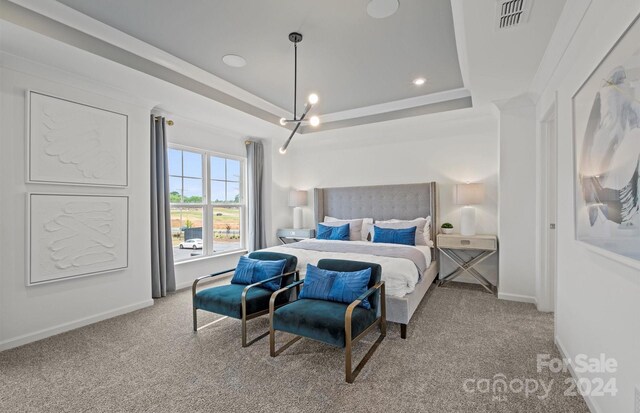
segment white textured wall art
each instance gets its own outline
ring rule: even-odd
[[[126,115],[47,95],[29,90],[28,95],[29,129],[29,166],[28,177],[30,182],[65,183],[91,185],[118,186],[128,186],[128,119]]]
[[[27,284],[31,285],[122,269],[128,267],[128,197],[122,196],[67,195],[28,194],[29,231],[28,252],[28,261],[29,267]]]

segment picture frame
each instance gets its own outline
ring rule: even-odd
[[[575,239],[585,245],[590,250],[612,259],[640,269],[640,197],[639,193],[640,145],[640,45],[640,17],[638,15],[571,98],[572,106],[574,180],[574,201]]]
[[[128,115],[35,90],[26,90],[27,169],[26,174],[28,183],[35,183],[128,188],[129,168],[129,151],[128,146],[129,134]]]
[[[75,194],[66,194],[32,192],[27,193],[26,286],[32,286],[128,269],[129,231],[129,197],[117,195]]]

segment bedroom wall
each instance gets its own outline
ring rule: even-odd
[[[101,86],[89,83],[84,79],[63,73],[51,68],[3,56],[0,91],[2,102],[1,118],[0,179],[1,242],[0,257],[0,291],[1,311],[0,350],[12,347],[153,304],[150,294],[149,201],[149,139],[149,110],[134,100]],[[121,189],[59,185],[25,184],[26,134],[26,92],[28,88],[75,100],[128,115],[129,133],[129,188]],[[129,197],[129,256],[128,269],[29,287],[25,287],[26,259],[26,192],[51,192],[55,193],[125,195]]]
[[[500,131],[499,156],[500,169],[499,176],[499,185],[500,189],[498,233],[501,253],[499,259],[500,276],[499,298],[535,303],[536,257],[536,173],[535,104],[528,96],[523,95],[496,103],[499,113],[499,127]]]
[[[453,190],[455,184],[465,182],[484,182],[486,186],[485,204],[477,207],[477,232],[497,234],[498,168],[498,122],[494,113],[474,110],[464,110],[455,112],[416,117],[296,136],[292,142],[286,156],[292,167],[291,185],[297,189],[309,190],[315,187],[348,186],[410,183],[435,181],[439,184],[440,204],[439,222],[450,222],[457,228],[459,224],[461,206],[454,205]],[[313,227],[313,192],[309,192],[309,205],[304,212],[304,223],[306,227]],[[493,256],[486,262],[485,273],[495,274],[496,260]],[[452,268],[445,262],[444,273],[448,273]]]
[[[196,129],[208,129],[201,124],[215,125],[215,131],[228,131],[218,150],[232,153],[245,150],[240,144],[244,135],[265,139],[266,160],[265,181],[267,202],[286,211],[283,204],[288,188],[289,165],[285,163],[272,164],[273,148],[269,143],[271,135],[282,140],[282,128],[252,117],[170,84],[46,37],[9,22],[2,21],[0,26],[2,42],[0,48],[1,87],[0,136],[0,230],[0,351],[153,304],[150,282],[149,215],[149,115],[152,109],[185,115],[201,123]],[[109,192],[93,188],[25,184],[25,93],[26,89],[35,89],[116,110],[129,116],[130,187],[113,191],[130,196],[129,266],[127,270],[31,287],[25,287],[25,192],[30,191],[50,191],[92,193]],[[237,262],[237,255],[220,258],[211,258],[178,270],[179,283],[187,287],[195,277],[228,268]],[[272,209],[267,212],[267,228],[271,245],[276,243],[273,228],[284,225],[282,212]],[[209,134],[195,132],[188,137],[197,138],[191,142],[201,145],[211,145]],[[188,122],[177,122],[184,127]],[[272,191],[282,191],[275,196]]]
[[[640,330],[637,325],[640,312],[640,267],[632,267],[602,255],[574,239],[572,125],[571,97],[595,68],[640,11],[640,3],[636,0],[568,0],[565,10],[587,10],[577,30],[566,35],[573,38],[566,50],[548,50],[561,57],[550,66],[555,67],[553,75],[540,91],[541,97],[537,105],[537,117],[540,122],[554,101],[557,90],[558,138],[558,209],[557,242],[558,247],[556,311],[556,342],[567,357],[573,358],[581,354],[597,358],[602,352],[608,358],[616,359],[619,367],[615,374],[600,374],[582,373],[578,375],[590,379],[598,377],[606,380],[615,377],[618,393],[614,396],[586,397],[593,412],[634,412],[634,386],[640,390]]]

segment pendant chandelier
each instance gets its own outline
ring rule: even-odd
[[[304,111],[298,119],[297,114],[297,44],[302,41],[303,36],[299,33],[293,32],[289,34],[289,40],[294,43],[294,92],[293,115],[293,119],[280,118],[280,125],[285,126],[288,124],[295,124],[294,129],[285,143],[279,150],[280,154],[285,154],[290,143],[293,137],[296,133],[301,124],[309,124],[314,127],[318,126],[320,122],[318,116],[311,116],[308,121],[305,120],[307,115],[312,108],[318,101],[318,95],[314,93],[309,95],[305,104]]]

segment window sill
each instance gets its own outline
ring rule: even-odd
[[[174,266],[180,266],[191,263],[204,261],[209,260],[213,260],[217,258],[230,256],[235,255],[245,255],[248,251],[244,249],[240,250],[236,250],[222,253],[214,255],[203,256],[196,258],[194,258],[177,262],[174,263]]]

